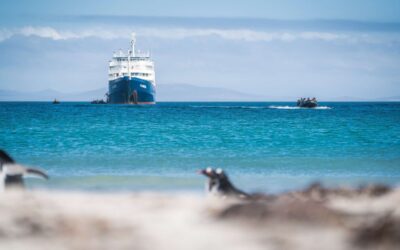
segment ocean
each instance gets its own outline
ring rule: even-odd
[[[58,105],[42,102],[0,102],[0,147],[8,152],[19,162],[44,169],[52,176],[48,182],[31,178],[27,183],[29,188],[38,189],[105,191],[146,191],[203,192],[205,177],[197,175],[196,170],[210,166],[223,168],[238,187],[251,192],[280,192],[303,187],[317,180],[328,186],[354,186],[381,183],[398,186],[400,179],[400,103],[367,102],[341,103],[321,103],[318,109],[297,109],[294,103],[238,102],[194,103],[160,103],[150,106],[114,105],[98,105],[74,102],[65,102]]]

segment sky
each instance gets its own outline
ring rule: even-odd
[[[343,96],[362,98],[377,98],[389,96],[400,96],[400,0],[373,1],[369,0],[337,1],[315,0],[292,0],[268,1],[262,0],[232,1],[182,1],[176,0],[130,1],[126,0],[112,1],[96,0],[76,1],[16,0],[0,2],[0,89],[23,91],[37,91],[49,89],[65,92],[79,92],[107,87],[107,65],[113,51],[120,49],[128,49],[131,31],[137,33],[137,48],[150,51],[156,65],[156,84],[190,84],[199,86],[224,88],[246,93],[274,97],[316,96],[326,99]]]

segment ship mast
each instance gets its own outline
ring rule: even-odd
[[[135,46],[136,40],[135,35],[136,37],[135,33],[132,33],[131,36],[131,48],[130,52],[128,49],[128,76],[130,80],[131,78],[131,74],[130,69],[131,71],[130,64],[130,56],[135,57]]]
[[[132,33],[131,36],[131,48],[130,52],[128,49],[128,57],[127,55],[128,63],[128,78],[130,81],[131,77],[131,68],[130,66],[131,56],[134,57],[135,57],[135,41],[136,43],[135,33]],[[128,103],[130,103],[130,84],[128,84]]]
[[[137,34],[133,33],[131,35],[131,46],[132,56],[135,57],[135,47],[136,39],[136,35]]]

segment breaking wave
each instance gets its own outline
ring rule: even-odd
[[[294,109],[311,109],[309,108],[305,108],[294,106],[268,106],[268,108],[273,109],[285,109],[289,110]],[[314,109],[323,110],[332,109],[331,107],[325,106],[318,106],[320,107],[311,108]]]

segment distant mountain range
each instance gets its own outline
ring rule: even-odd
[[[161,84],[157,86],[157,100],[160,101],[265,101],[266,97],[261,95],[257,95],[245,93],[228,89],[213,87],[201,87],[193,85],[185,84],[175,84],[161,85]]]
[[[203,87],[187,84],[159,84],[157,87],[157,101],[239,101],[293,101],[297,99],[297,97],[287,96],[276,97],[250,94],[223,88],[209,87]],[[25,92],[9,90],[0,90],[0,101],[53,101],[55,98],[61,101],[91,101],[91,100],[104,98],[108,88],[95,89],[95,90],[80,92],[65,93],[49,89],[41,91],[31,92]],[[326,101],[400,101],[400,96],[396,96],[373,99],[365,99],[347,96],[341,97],[327,98]]]
[[[161,85],[161,84],[157,86],[157,101],[262,101],[266,100],[266,97],[259,95],[255,95],[222,88],[202,87],[186,84],[175,84]],[[0,90],[0,101],[51,101],[56,98],[61,101],[91,101],[91,100],[104,98],[105,94],[108,90],[106,87],[94,90],[81,92],[68,93],[64,93],[50,89],[34,92],[26,92],[6,90]]]
[[[94,90],[89,91],[72,93],[64,93],[50,89],[34,92],[27,92],[7,90],[0,90],[0,101],[51,101],[55,99],[55,98],[62,101],[90,101],[94,99],[104,98],[104,94],[107,92],[105,88]]]

